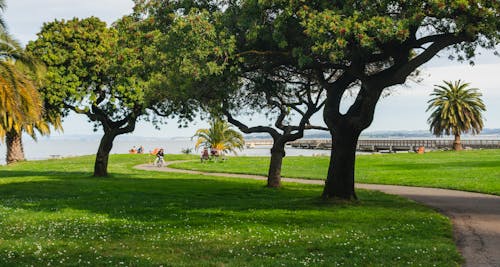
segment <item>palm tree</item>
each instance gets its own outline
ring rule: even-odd
[[[197,130],[194,136],[198,138],[194,148],[198,149],[201,145],[207,148],[213,148],[224,153],[228,152],[232,152],[236,154],[236,149],[242,150],[244,146],[244,140],[242,134],[232,129],[230,125],[225,121],[224,121],[219,118],[215,118],[210,121],[210,128],[206,129],[201,129]]]
[[[461,150],[462,146],[460,140],[460,134],[470,132],[477,135],[483,128],[483,121],[482,112],[486,110],[485,105],[481,98],[482,95],[477,88],[469,88],[469,83],[463,83],[459,80],[454,82],[450,82],[444,81],[444,85],[436,85],[432,94],[432,99],[428,101],[428,105],[427,111],[432,111],[428,121],[432,133],[437,136],[448,135],[453,134],[455,138],[453,145],[453,150]]]
[[[36,139],[35,130],[42,134],[46,134],[50,133],[49,123],[52,123],[56,129],[61,129],[61,122],[59,114],[46,114],[43,118],[43,103],[37,90],[37,86],[35,77],[40,77],[40,68],[37,64],[35,59],[25,53],[20,44],[15,40],[5,31],[4,23],[0,15],[0,141],[5,137],[7,146],[7,152],[6,159],[7,163],[12,163],[18,161],[24,160],[24,153],[22,143],[22,132],[25,132]],[[5,8],[4,0],[0,0],[0,11]]]
[[[18,161],[24,160],[24,156],[21,137],[23,131],[35,138],[35,128],[42,134],[47,134],[49,131],[48,123],[42,120],[43,105],[42,101],[34,83],[27,75],[20,70],[18,64],[11,62],[0,62],[0,97],[2,100],[0,104],[0,138],[5,137],[7,146],[7,163],[12,163]]]

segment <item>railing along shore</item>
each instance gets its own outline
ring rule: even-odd
[[[362,139],[358,140],[357,147],[358,151],[374,152],[383,151],[397,152],[398,151],[416,151],[421,147],[430,150],[450,149],[453,145],[454,139],[398,139],[382,138],[380,139]],[[303,139],[287,143],[289,144],[286,144],[294,148],[309,149],[332,149],[332,143],[330,139]],[[461,141],[463,148],[480,149],[500,149],[500,139],[463,139]],[[250,140],[246,141],[246,145],[250,148],[256,146],[269,145],[273,144],[272,140],[264,139],[260,140]]]

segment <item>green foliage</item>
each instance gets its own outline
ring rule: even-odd
[[[146,113],[147,103],[144,96],[147,88],[144,81],[146,73],[141,63],[142,57],[140,41],[137,39],[143,36],[133,29],[133,21],[126,17],[116,23],[116,28],[108,28],[105,23],[94,17],[83,19],[75,18],[69,21],[61,20],[44,24],[37,40],[28,43],[28,50],[42,61],[47,66],[47,70],[44,86],[41,90],[44,99],[51,110],[56,110],[66,116],[70,111],[86,115],[94,124],[94,131],[101,125],[104,133],[96,155],[95,176],[107,176],[107,160],[114,138],[119,135],[132,132],[135,128],[137,120]]]
[[[13,61],[2,61],[0,63],[0,139],[3,140],[7,132],[21,133],[23,129],[27,129],[29,134],[35,134],[30,126],[42,120],[43,104],[38,93],[35,85],[31,79],[24,73],[18,67]]]
[[[206,129],[198,129],[193,137],[197,137],[195,148],[197,149],[201,146],[207,148],[212,148],[225,153],[228,152],[234,152],[236,155],[236,149],[242,150],[244,146],[244,139],[242,135],[238,132],[232,129],[230,125],[225,121],[219,118],[213,118],[210,122],[210,128]]]
[[[132,73],[137,62],[130,58],[132,48],[126,48],[122,46],[125,32],[106,27],[105,23],[94,17],[81,20],[76,18],[68,21],[63,20],[45,23],[36,41],[30,42],[27,49],[47,65],[46,83],[42,91],[43,95],[49,105],[59,109],[66,114],[70,110],[80,113],[87,114],[92,121],[102,123],[94,115],[102,114],[114,119],[122,118],[129,114],[131,109],[141,109],[143,104],[142,99],[143,93]]]
[[[181,118],[191,119],[200,108],[199,104],[194,99],[202,95],[209,99],[211,95],[216,95],[225,88],[209,87],[207,79],[220,76],[228,66],[228,60],[234,49],[235,38],[227,34],[220,25],[220,12],[210,12],[198,9],[187,9],[183,15],[181,10],[160,1],[148,1],[146,11],[142,10],[139,3],[136,7],[136,12],[146,12],[146,17],[139,13],[141,28],[145,36],[149,36],[151,40],[150,47],[150,53],[145,54],[145,63],[148,67],[149,74],[148,85],[150,89],[147,99],[164,99],[168,103],[158,103],[154,107],[158,114],[178,114]]]
[[[401,198],[376,192],[359,191],[360,202],[352,204],[339,202],[319,205],[320,186],[288,184],[280,190],[263,189],[261,182],[204,176],[141,171],[132,169],[134,165],[148,161],[148,155],[112,155],[110,167],[116,175],[106,179],[90,178],[92,157],[84,157],[24,163],[11,167],[0,167],[0,253],[0,266],[24,265],[159,266],[272,266],[276,265],[295,266],[309,265],[320,266],[386,266],[421,265],[455,266],[462,262],[453,242],[451,224],[447,218],[428,208]],[[166,160],[184,159],[193,157],[165,155]]]
[[[476,151],[447,152],[432,152],[420,155],[414,153],[406,154],[393,154],[359,155],[356,160],[356,170],[357,182],[366,183],[404,185],[444,188],[478,192],[500,195],[500,168],[498,162],[500,155],[500,150],[474,150]],[[254,174],[266,176],[270,158],[258,157],[233,157],[222,166],[214,166],[210,164],[201,164],[195,161],[170,165],[170,167],[203,171]],[[287,156],[283,162],[282,173],[283,177],[306,178],[324,180],[327,174],[329,162],[329,157],[293,157]]]
[[[352,76],[353,81],[360,80],[368,83],[384,76],[388,86],[404,82],[407,76],[443,49],[453,48],[453,56],[459,59],[472,59],[475,54],[475,49],[479,46],[493,50],[499,42],[499,33],[500,23],[497,18],[500,11],[499,1],[428,0],[374,1],[359,0],[339,1],[267,1],[247,0],[232,3],[224,10],[226,29],[236,36],[237,44],[236,55],[243,69],[270,71],[269,67],[286,66],[290,68],[309,69],[321,72],[326,76],[337,70],[341,70]],[[338,76],[328,82],[334,82]]]
[[[468,83],[463,83],[459,80],[454,82],[443,81],[445,85],[436,85],[432,95],[432,99],[428,101],[429,105],[427,111],[431,110],[432,112],[428,120],[432,133],[437,136],[448,135],[459,135],[462,133],[472,132],[473,134],[477,134],[483,129],[483,119],[482,114],[486,109],[481,97],[482,95],[477,88],[470,88]]]
[[[2,55],[0,62],[0,104],[0,140],[4,137],[7,132],[15,133],[19,135],[24,132],[36,139],[36,130],[41,134],[46,134],[50,133],[50,122],[57,129],[61,129],[60,116],[58,115],[51,116],[44,107],[43,102],[38,91],[41,85],[40,76],[44,69],[35,58],[25,52],[17,41],[4,30],[0,30],[0,51]]]
[[[298,12],[306,34],[314,40],[312,52],[329,56],[330,60],[337,62],[349,60],[356,55],[364,56],[376,53],[387,53],[386,49],[398,46],[404,47],[420,38],[415,36],[417,30],[422,37],[449,33],[458,34],[462,33],[468,36],[468,44],[462,43],[455,46],[456,52],[461,54],[460,59],[469,59],[474,56],[474,50],[477,45],[493,49],[499,40],[499,29],[500,25],[497,18],[500,8],[498,1],[431,0],[427,1],[416,0],[404,1],[366,1],[352,0],[341,2],[333,2],[320,4],[314,3],[302,5]]]

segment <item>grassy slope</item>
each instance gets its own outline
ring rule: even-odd
[[[461,261],[452,240],[450,223],[446,218],[429,209],[403,199],[375,192],[359,191],[360,201],[352,204],[340,203],[323,203],[318,200],[321,190],[320,186],[288,184],[281,190],[266,189],[257,181],[150,172],[132,170],[131,166],[148,161],[149,157],[137,155],[111,156],[110,178],[99,179],[90,177],[93,162],[92,157],[87,157],[24,163],[11,167],[0,167],[0,266],[41,265],[146,266],[162,264],[168,266],[293,266],[313,265],[317,266],[356,265],[386,266],[417,265],[455,266]],[[183,159],[183,156],[167,156],[167,160]]]
[[[500,195],[500,150],[475,150],[477,151],[447,152],[433,152],[420,155],[414,153],[406,154],[387,154],[365,155],[358,156],[356,164],[356,182],[422,186],[446,188],[480,192]],[[239,157],[231,158],[227,162],[202,164],[198,162],[192,162],[172,165],[172,167],[210,171],[246,173],[266,175],[269,159],[262,157]],[[325,179],[329,161],[329,157],[288,157],[284,159],[282,175],[286,177],[293,177],[319,179]]]

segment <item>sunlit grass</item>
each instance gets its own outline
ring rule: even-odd
[[[476,150],[456,152],[451,151],[443,152],[432,152],[421,155],[412,153],[361,155],[357,157],[356,166],[356,181],[362,183],[394,184],[446,188],[487,193],[500,195],[500,150]],[[172,167],[215,172],[231,172],[266,175],[269,162],[269,157],[233,157],[223,163],[206,163],[202,164],[197,161],[172,165]],[[329,162],[329,157],[285,157],[283,165],[282,175],[286,177],[320,179],[325,179]]]
[[[130,167],[152,160],[149,156],[133,155],[111,156],[109,170],[113,175],[108,178],[95,178],[91,176],[93,157],[84,157],[24,163],[11,167],[0,167],[0,211],[0,266],[152,266],[349,266],[419,266],[457,266],[461,261],[453,242],[449,220],[430,209],[398,197],[367,191],[359,191],[360,202],[351,203],[337,202],[324,203],[319,198],[321,187],[312,185],[286,184],[282,190],[265,189],[261,181],[139,171]],[[167,160],[192,158],[189,156],[166,156]]]

